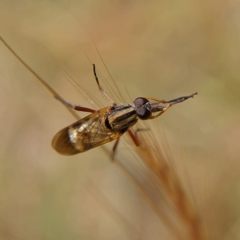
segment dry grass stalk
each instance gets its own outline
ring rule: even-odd
[[[115,163],[131,180],[142,191],[143,195],[160,219],[163,220],[174,233],[177,239],[182,239],[201,240],[206,239],[204,236],[202,227],[197,212],[192,205],[186,193],[185,193],[174,169],[168,162],[163,155],[159,146],[151,133],[149,132],[141,134],[141,141],[143,144],[139,147],[137,151],[140,157],[140,160],[147,166],[150,173],[155,175],[160,182],[166,198],[181,222],[180,227],[174,225],[171,219],[167,217],[163,214],[158,201],[147,192],[146,187],[142,185],[136,179],[120,161],[116,161]],[[0,36],[0,39],[3,43],[14,55],[51,93],[54,97],[61,98],[61,96],[56,92],[36,73],[18,56],[4,40]],[[80,117],[71,109],[67,108],[76,119]],[[112,156],[110,152],[108,156]]]
[[[206,239],[203,229],[202,223],[199,218],[199,215],[196,208],[194,208],[189,198],[183,188],[180,180],[173,166],[169,162],[164,155],[160,146],[152,133],[149,130],[148,133],[144,132],[141,136],[141,144],[137,151],[142,160],[155,175],[160,182],[163,189],[166,197],[172,206],[182,224],[181,230],[185,228],[188,236],[187,239],[200,240]]]

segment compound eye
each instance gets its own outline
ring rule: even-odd
[[[134,100],[136,101],[134,101],[135,109],[136,113],[140,119],[145,120],[149,119],[151,116],[152,115],[150,102],[145,98],[141,97],[140,97]]]

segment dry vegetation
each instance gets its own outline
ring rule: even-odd
[[[139,96],[151,96],[168,99],[198,91],[198,96],[174,107],[158,119],[137,126],[151,129],[139,134],[142,145],[137,149],[126,135],[121,139],[115,162],[110,159],[112,144],[69,158],[58,155],[50,146],[51,140],[55,133],[75,120],[10,52],[4,45],[0,44],[0,72],[1,86],[0,99],[2,103],[0,111],[1,125],[0,186],[0,238],[8,240],[37,239],[180,239],[239,239],[239,167],[239,95],[239,17],[240,4],[233,1],[186,1],[176,2],[152,1],[145,3],[130,1],[79,2],[73,1],[0,1],[0,34],[29,65],[57,92],[68,101],[90,107],[108,106],[108,102],[99,93],[94,81],[91,67],[83,51],[84,49],[106,78],[102,83],[116,101],[121,101],[112,89],[116,89],[100,60],[90,36],[94,39],[126,102]],[[94,99],[90,98],[84,91],[72,87],[62,70],[66,70],[77,82],[91,93]],[[48,57],[50,53],[56,61]]]

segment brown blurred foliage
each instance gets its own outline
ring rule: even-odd
[[[150,96],[167,99],[189,94],[195,91],[199,93],[196,97],[170,109],[167,113],[150,123],[152,133],[174,161],[174,165],[185,190],[196,209],[210,239],[239,239],[240,163],[240,136],[240,53],[240,3],[236,1],[128,1],[124,0],[114,1],[37,1],[33,0],[9,1],[0,0],[0,34],[26,62],[69,102],[91,107],[91,99],[86,99],[83,92],[79,92],[69,84],[61,70],[65,69],[76,81],[98,98],[102,106],[110,105],[99,93],[93,77],[92,70],[84,51],[109,81],[109,77],[96,51],[92,39],[95,41],[107,66],[125,97],[130,102],[125,85],[132,99],[139,96]],[[8,240],[37,239],[177,239],[150,207],[142,193],[111,161],[109,153],[100,148],[68,158],[57,154],[51,147],[51,140],[55,133],[75,120],[19,62],[10,53],[4,46],[0,43],[0,120],[1,124],[0,159],[0,238]],[[117,158],[129,165],[138,158],[135,147],[126,136],[121,139]],[[134,172],[144,186],[146,178],[141,179],[142,169]],[[107,150],[111,149],[112,144],[107,144]],[[160,124],[164,134],[159,130]]]

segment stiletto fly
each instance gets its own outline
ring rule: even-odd
[[[113,148],[113,153],[115,152],[120,138],[125,132],[128,132],[136,145],[138,146],[139,142],[135,133],[130,128],[137,123],[138,119],[145,120],[157,118],[165,112],[172,106],[193,97],[198,93],[196,92],[188,96],[181,97],[167,101],[151,97],[137,97],[132,104],[116,104],[103,89],[100,85],[96,71],[95,64],[93,64],[93,71],[99,90],[113,105],[109,106],[96,111],[92,109],[70,104],[62,99],[57,99],[67,106],[79,111],[90,112],[91,114],[67,127],[58,132],[52,140],[52,147],[59,153],[65,155],[72,155],[83,152],[112,141],[116,139],[116,142]],[[154,115],[152,114],[158,112],[158,114]],[[155,101],[151,103],[149,100]]]

